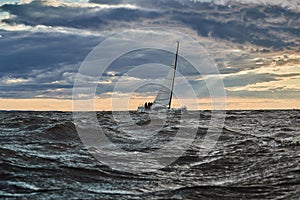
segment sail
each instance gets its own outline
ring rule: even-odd
[[[166,77],[164,82],[159,91],[154,101],[154,105],[157,104],[161,106],[165,107],[169,105],[172,93],[172,86],[174,78],[174,67],[171,67],[168,72],[167,77]]]
[[[169,70],[166,78],[154,101],[154,106],[157,105],[165,107],[169,106],[168,107],[170,110],[171,104],[172,96],[174,84],[176,68],[177,64],[178,54],[179,46],[179,42],[177,42],[177,47],[174,64]]]

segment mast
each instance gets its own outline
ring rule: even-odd
[[[172,80],[171,92],[170,97],[168,108],[169,109],[171,108],[171,104],[173,93],[174,83],[176,71],[178,57],[179,45],[179,41],[177,41],[177,48],[175,57],[174,68],[174,72]]]

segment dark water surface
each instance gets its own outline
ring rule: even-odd
[[[147,132],[140,133],[143,137],[120,131],[118,126],[111,112],[97,112],[99,122],[113,142],[126,151],[153,151],[160,148],[160,144],[171,140],[181,126],[197,128],[197,136],[195,141],[184,154],[175,163],[153,172],[133,173],[115,170],[111,169],[91,156],[78,137],[71,113],[55,112],[0,112],[0,198],[45,199],[300,199],[300,110],[278,111],[228,111],[225,124],[217,144],[207,156],[199,157],[197,153],[201,149],[199,141],[209,126],[210,112],[206,111],[201,111],[200,117],[192,113],[189,120],[183,125],[176,120],[178,116],[174,113],[164,126],[163,131],[158,134],[159,140],[147,139]],[[147,115],[132,112],[131,115],[135,123],[142,127],[150,122]],[[120,118],[124,113],[120,112],[113,114]]]

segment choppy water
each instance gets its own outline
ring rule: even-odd
[[[0,198],[57,199],[300,199],[300,110],[280,111],[228,111],[225,124],[216,146],[204,157],[199,157],[197,152],[201,150],[200,141],[207,130],[210,118],[210,111],[201,111],[199,116],[192,113],[187,122],[182,122],[177,114],[173,114],[163,126],[163,130],[149,139],[146,131],[141,131],[139,135],[130,130],[131,125],[127,121],[115,123],[115,118],[122,119],[124,113],[120,112],[114,114],[107,112],[101,112],[97,113],[98,120],[108,136],[117,146],[125,151],[131,152],[140,151],[149,152],[158,150],[163,144],[167,144],[181,127],[197,131],[196,139],[183,156],[174,163],[163,168],[152,172],[128,172],[111,169],[91,156],[78,137],[71,113],[55,112],[0,112]],[[149,120],[148,115],[132,112],[133,123],[146,127]],[[144,164],[142,160],[136,164]],[[121,132],[119,125],[123,127]]]

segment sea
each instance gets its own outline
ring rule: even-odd
[[[73,112],[0,111],[0,199],[134,199],[296,199],[300,199],[300,110],[240,110],[238,111],[226,111],[226,118],[217,136],[209,146],[204,138],[209,138],[212,116],[212,111],[192,111],[188,113],[186,118],[182,118],[182,113],[168,113],[162,118],[157,117],[153,114],[131,112],[98,112],[92,114],[96,117],[100,140],[101,145],[97,146],[97,139],[89,143],[84,138],[83,134],[89,134],[94,125],[79,127]],[[78,113],[77,120],[82,116],[82,120],[88,124],[91,113]],[[203,154],[205,145],[211,147]],[[127,160],[127,155],[131,155],[131,160]],[[169,151],[162,151],[165,147]],[[176,136],[182,132],[181,137]],[[172,143],[173,138],[177,143]],[[196,134],[186,134],[192,132]]]

